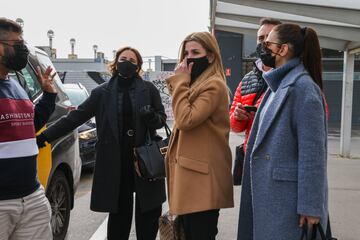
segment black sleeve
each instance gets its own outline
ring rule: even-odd
[[[84,123],[95,115],[97,106],[99,104],[98,99],[98,93],[100,89],[97,88],[92,91],[90,96],[80,105],[79,105],[77,109],[70,112],[67,116],[63,117],[44,131],[43,133],[45,136],[47,141],[50,142],[58,138],[67,134],[76,128]]]
[[[162,102],[159,90],[150,82],[148,82],[150,93],[151,105],[154,109],[155,113],[155,116],[151,119],[146,122],[147,126],[150,128],[154,129],[158,129],[163,127],[167,117],[165,113],[165,110],[163,105]]]
[[[34,114],[34,124],[36,132],[37,132],[46,124],[49,119],[55,108],[55,102],[57,94],[53,93],[43,92],[43,94],[39,102],[35,105]]]

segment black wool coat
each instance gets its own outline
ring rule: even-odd
[[[96,145],[96,162],[91,197],[91,210],[102,212],[111,212],[116,213],[118,210],[119,197],[121,197],[120,181],[121,165],[121,147],[122,119],[119,119],[118,108],[121,112],[122,104],[118,99],[122,99],[122,93],[118,93],[118,76],[114,76],[107,82],[94,89],[88,99],[79,105],[78,109],[71,112],[46,130],[44,134],[49,142],[50,142],[68,133],[94,116],[96,119],[98,141]],[[145,142],[147,127],[153,137],[156,133],[156,129],[163,127],[163,120],[167,118],[161,100],[160,94],[156,87],[150,82],[144,81],[139,76],[129,88],[129,93],[133,107],[133,114],[135,133],[135,146],[142,146]],[[159,207],[166,200],[165,187],[165,180],[159,180],[150,182],[142,179],[136,176],[135,182],[135,186],[137,197],[140,201],[140,207],[143,212]],[[149,121],[143,120],[139,114],[139,109],[146,105],[151,105],[155,110],[156,116]]]

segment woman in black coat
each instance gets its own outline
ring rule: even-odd
[[[161,214],[162,204],[166,199],[164,180],[149,181],[139,178],[134,170],[134,159],[133,148],[144,144],[148,128],[153,138],[157,129],[161,128],[166,117],[159,92],[151,82],[144,81],[139,75],[143,61],[138,51],[130,47],[125,47],[117,51],[115,59],[109,66],[111,72],[113,76],[109,81],[99,86],[92,91],[90,97],[75,110],[51,126],[38,137],[38,142],[41,146],[45,141],[50,142],[68,133],[94,116],[96,118],[98,141],[96,147],[97,155],[91,197],[91,211],[109,212],[108,229],[108,239],[128,239],[131,227],[133,210],[133,192],[136,192],[135,216],[137,239],[151,240],[156,238],[158,227],[158,219]]]

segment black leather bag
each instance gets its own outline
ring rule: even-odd
[[[302,234],[300,240],[336,240],[336,238],[331,238],[333,237],[327,238],[321,224],[319,223],[314,225],[313,224],[311,228],[308,227],[307,223],[305,223],[302,229]]]
[[[151,138],[149,129],[147,130],[146,137],[146,141],[144,145],[134,148],[135,162],[134,160],[135,168],[136,172],[138,176],[144,179],[152,181],[152,180],[161,179],[165,178],[165,166],[164,157],[167,151],[168,142],[170,137],[171,131],[167,124],[165,122],[166,139],[163,140],[161,136],[156,136],[154,140]]]
[[[237,185],[241,185],[243,171],[244,159],[244,145],[242,144],[238,146],[236,146],[235,153],[235,158],[233,172],[233,184],[237,186]]]

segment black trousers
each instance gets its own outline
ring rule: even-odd
[[[122,198],[122,202],[121,209],[119,209],[119,213],[111,213],[109,214],[107,234],[108,240],[128,240],[131,228],[133,211],[133,196],[126,198]],[[161,214],[162,209],[161,206],[157,208],[147,212],[142,213],[139,206],[139,202],[140,201],[136,200],[135,215],[135,219],[136,235],[138,240],[155,240],[158,230],[158,220]]]
[[[219,209],[214,209],[216,210],[212,210],[182,215],[180,216],[180,220],[183,225],[185,234],[186,240],[214,240],[218,232],[217,224],[218,224],[219,213]]]
[[[119,209],[117,213],[109,213],[107,235],[107,240],[128,240],[131,228],[133,213],[134,192],[135,188],[133,157],[133,138],[124,136],[122,145],[121,168],[120,194],[119,199]],[[141,211],[138,197],[136,195],[135,212],[135,223],[137,239],[140,240],[155,240],[158,230],[158,222],[162,209],[161,204],[159,207],[146,212]]]

